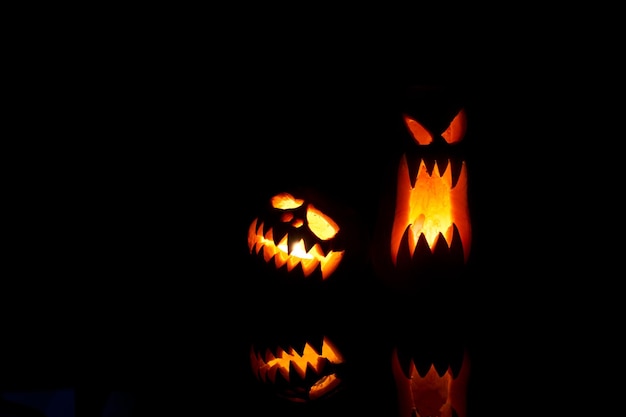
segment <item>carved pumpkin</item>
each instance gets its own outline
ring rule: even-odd
[[[274,270],[282,272],[291,276],[323,281],[328,279],[336,270],[344,258],[345,250],[341,227],[315,202],[309,201],[302,198],[298,198],[287,192],[283,192],[273,196],[263,214],[252,221],[248,231],[248,246],[250,253],[260,258]]]
[[[342,368],[344,364],[344,359],[340,351],[327,336],[323,336],[314,341],[309,340],[291,344],[283,343],[272,347],[259,343],[253,344],[250,349],[250,364],[255,377],[278,396],[293,402],[308,402],[328,397],[339,391],[343,384]]]
[[[398,348],[394,348],[392,355],[392,371],[396,385],[399,417],[425,417],[429,416],[446,417],[467,417],[467,389],[470,367],[469,356],[465,350],[462,357],[450,363],[443,361],[436,362],[425,361],[423,357],[419,360],[413,357],[400,354]]]
[[[462,269],[469,259],[472,238],[468,198],[468,172],[465,159],[464,140],[467,128],[467,115],[462,103],[455,95],[444,89],[417,87],[408,91],[397,115],[400,127],[396,138],[400,150],[395,171],[390,178],[394,191],[384,197],[384,208],[381,212],[373,256],[380,275],[386,280],[401,284],[410,281],[424,283],[444,274],[449,276]]]
[[[431,297],[423,302],[410,302],[412,297],[408,294],[405,298],[394,295],[395,302],[390,310],[387,319],[391,351],[390,360],[391,369],[395,383],[398,412],[397,417],[424,417],[428,416],[449,417],[467,417],[466,402],[470,377],[471,360],[469,347],[472,338],[467,326],[467,314],[464,305],[453,300],[448,296],[440,297],[431,294]]]

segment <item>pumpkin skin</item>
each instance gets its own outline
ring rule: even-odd
[[[467,127],[467,115],[461,97],[445,88],[418,86],[408,90],[401,101],[396,117],[398,129],[395,136],[397,164],[387,179],[392,192],[384,192],[373,244],[372,256],[377,274],[388,284],[405,288],[421,288],[459,277],[469,260],[472,234],[468,196],[468,169],[466,161],[465,138]]]

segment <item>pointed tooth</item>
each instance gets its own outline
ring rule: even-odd
[[[322,353],[324,338],[322,337],[317,337],[309,341],[309,346],[319,355]]]
[[[310,276],[320,263],[318,259],[314,258],[310,259],[303,259],[299,260],[301,266],[303,271],[304,276],[306,277]]]
[[[252,253],[253,249],[257,244],[258,246],[258,236],[256,224],[258,219],[255,218],[250,225],[248,231],[248,246],[251,253]]]
[[[453,226],[453,232],[450,247],[450,255],[451,253],[450,259],[456,260],[458,259],[462,264],[464,261],[464,256],[463,243],[458,229],[455,223]]]
[[[419,236],[417,244],[413,247],[413,252],[417,252],[423,254],[427,254],[432,252],[432,250],[425,236],[422,232]]]
[[[408,354],[404,353],[404,350],[400,349],[396,349],[396,354],[399,366],[403,373],[406,378],[410,378],[412,372],[413,366],[413,362]]]
[[[401,239],[398,244],[396,252],[396,264],[400,269],[404,269],[406,266],[411,264],[411,261],[414,247],[411,247],[409,237],[411,233],[409,225],[403,234]]]
[[[292,350],[294,354],[296,354],[301,357],[305,354],[305,351],[307,343],[306,339],[303,337],[299,337],[298,340],[291,344],[291,350]]]
[[[267,363],[268,363],[276,359],[276,357],[274,354],[271,350],[272,349],[267,348],[265,351],[265,355],[264,362]]]
[[[258,358],[256,354],[252,351],[251,351],[250,355],[250,359],[251,367],[254,372],[254,374],[257,379],[261,379],[261,373],[262,365],[264,364],[260,358]],[[264,380],[264,376],[263,374],[263,378]]]
[[[436,160],[436,164],[438,169],[439,174],[437,175],[442,176],[443,176],[448,168],[450,164],[450,161],[448,157],[438,157]]]
[[[280,387],[288,386],[290,379],[291,375],[290,370],[291,366],[286,369],[283,367],[275,366],[273,370],[273,375],[268,373],[268,375],[275,386]],[[279,372],[275,371],[278,370]]]
[[[288,250],[287,251],[290,255],[292,251],[295,247],[296,247],[298,242],[301,240],[299,235],[298,237],[294,232],[287,234],[286,235],[287,239],[286,244]]]
[[[310,241],[313,239],[301,239],[305,242],[304,243],[305,250],[308,254],[314,246],[318,243],[314,241]]]
[[[413,154],[405,155],[406,167],[407,172],[409,181],[412,188],[414,188],[418,175],[422,163],[421,158]]]
[[[464,347],[460,346],[453,352],[455,353],[451,354],[452,358],[450,362],[450,366],[453,376],[456,378],[459,374],[463,366],[463,362],[467,359],[466,356]]]
[[[459,374],[463,364],[462,359],[460,360],[453,360],[450,365],[450,369],[453,376],[455,379]]]
[[[445,237],[442,232],[439,232],[436,239],[435,238],[435,243],[433,247],[431,249],[433,254],[437,254],[439,253],[443,255],[449,253],[449,247],[447,239]]]
[[[307,387],[311,384],[307,383],[311,380],[313,380],[318,377],[309,370],[310,366],[309,364],[303,365],[302,369],[298,368],[295,363],[292,362],[290,365],[290,369],[291,387]]]
[[[417,371],[420,376],[425,377],[431,368],[432,364],[432,361],[425,357],[421,357],[417,358],[414,358],[413,361],[415,363],[415,367]]]
[[[458,181],[464,166],[464,162],[460,160],[452,159],[454,160],[451,160],[449,165],[450,165],[449,169],[451,170],[452,179],[451,188],[455,187]]]
[[[308,364],[293,360],[289,364],[289,373],[290,377],[293,381],[296,377],[302,380],[304,380],[307,372]]]
[[[307,366],[307,371],[308,369],[310,375],[312,375],[314,379],[318,379],[320,375],[324,374],[326,368],[329,364],[328,360],[325,358],[318,358],[318,360],[314,363],[308,363]]]
[[[447,373],[449,369],[449,362],[446,360],[437,360],[435,361],[434,361],[433,365],[438,375],[441,377]]]
[[[436,164],[437,164],[436,160],[432,160],[429,158],[426,160],[421,160],[425,163],[424,164],[426,167],[428,174],[432,176]]]

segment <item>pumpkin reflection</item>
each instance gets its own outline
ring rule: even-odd
[[[250,348],[250,363],[255,376],[258,380],[273,387],[277,395],[294,402],[306,402],[323,398],[337,391],[343,383],[340,370],[344,360],[339,350],[328,338],[324,337],[320,347],[315,347],[307,341],[302,350],[291,347],[284,349],[280,347],[258,351],[254,345]]]
[[[465,353],[460,369],[454,369],[450,366],[438,367],[432,364],[427,368],[418,370],[413,360],[402,366],[398,354],[398,350],[394,348],[392,360],[392,372],[396,383],[399,413],[398,417],[466,417],[466,396],[470,365],[467,353]]]

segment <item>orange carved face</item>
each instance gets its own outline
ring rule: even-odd
[[[454,94],[436,89],[423,89],[417,88],[407,93],[400,110],[396,113],[397,131],[388,141],[397,145],[397,163],[386,178],[389,189],[381,200],[382,209],[379,216],[373,254],[374,262],[378,275],[389,284],[425,287],[455,277],[461,272],[469,260],[472,237],[468,193],[468,169],[466,161],[466,135],[468,128],[468,117],[462,101]]]
[[[417,150],[402,155],[397,172],[396,208],[393,223],[390,246],[392,261],[397,266],[399,262],[408,262],[415,257],[416,249],[425,254],[439,252],[448,252],[451,258],[461,256],[464,263],[468,259],[471,242],[471,230],[467,198],[467,170],[465,161],[456,157],[453,149],[463,138],[467,124],[465,110],[461,109],[441,133],[432,134],[422,123],[406,114],[402,116]]]
[[[392,361],[392,371],[396,385],[399,413],[399,417],[467,417],[466,404],[467,387],[470,367],[469,358],[466,351],[459,361],[433,363],[416,361],[410,357],[401,358],[396,347],[393,352]]]
[[[252,370],[256,378],[270,388],[279,396],[293,402],[307,402],[324,398],[337,392],[343,384],[341,370],[344,360],[338,348],[332,343],[328,337],[324,337],[316,343],[309,341],[297,347],[291,346],[286,347],[262,348],[252,345],[250,351],[250,362]]]
[[[318,276],[321,280],[325,280],[333,274],[342,260],[345,252],[339,241],[340,227],[333,219],[311,203],[287,193],[280,193],[271,198],[270,206],[266,212],[252,221],[248,231],[248,246],[251,254],[255,254],[262,257],[265,262],[273,266],[277,270],[283,270],[294,276],[299,275],[305,277]]]

